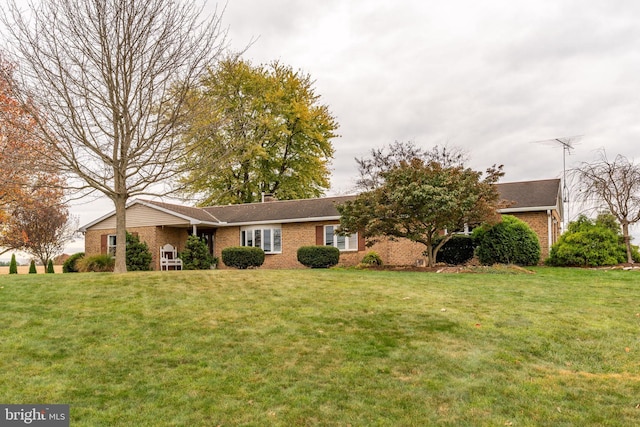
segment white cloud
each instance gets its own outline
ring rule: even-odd
[[[640,161],[640,96],[640,26],[636,25],[640,12],[640,2],[633,0],[488,0],[480,2],[473,0],[399,0],[394,2],[377,0],[324,1],[298,0],[229,0],[224,17],[233,49],[240,50],[257,37],[244,56],[257,64],[277,60],[308,73],[316,80],[315,88],[338,120],[342,137],[335,141],[333,192],[348,192],[356,176],[354,157],[366,156],[369,150],[396,141],[412,140],[426,147],[448,143],[468,150],[473,168],[482,170],[495,163],[505,164],[506,181],[553,178],[562,176],[562,150],[554,145],[531,143],[538,140],[584,134],[567,161],[568,166],[593,159],[595,150],[604,146],[611,157],[619,153]],[[103,210],[80,218],[85,223],[103,214]]]

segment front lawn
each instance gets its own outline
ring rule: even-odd
[[[103,274],[26,275],[0,276],[0,403],[65,403],[71,406],[71,426],[334,426],[422,426],[427,425],[512,426],[624,426],[640,424],[640,276],[639,272],[540,268],[533,274],[449,274],[345,270],[158,272],[121,275]]]

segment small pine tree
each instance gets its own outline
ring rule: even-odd
[[[48,262],[47,266],[46,273],[51,274],[55,273],[54,268],[53,261],[50,259]]]
[[[185,245],[185,249],[179,254],[183,262],[183,268],[186,270],[193,270],[210,269],[214,262],[214,258],[210,255],[208,247],[206,243],[198,237],[194,235],[189,236]]]
[[[127,242],[126,251],[126,255],[127,271],[147,271],[151,270],[152,255],[146,242],[141,242],[138,236],[135,234],[126,233]]]
[[[18,273],[17,268],[17,264],[15,256],[15,254],[12,254],[9,271],[9,274],[16,274]]]
[[[28,274],[37,274],[37,272],[35,262],[34,260],[31,260]]]

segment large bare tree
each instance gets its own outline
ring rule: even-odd
[[[221,26],[221,15],[216,12],[202,20],[203,7],[191,1],[143,0],[52,0],[30,3],[30,9],[24,13],[12,0],[0,16],[21,78],[13,94],[26,105],[34,105],[42,154],[56,159],[62,171],[81,189],[100,192],[112,200],[115,206],[118,244],[126,241],[126,203],[129,198],[145,194],[164,194],[167,187],[160,184],[174,176],[176,161],[180,156],[178,132],[189,112],[184,100],[225,48],[225,31]],[[126,272],[125,245],[117,244],[115,272]]]
[[[601,150],[598,159],[591,163],[585,162],[575,169],[574,174],[577,179],[578,193],[583,202],[591,205],[600,210],[604,207],[617,219],[621,226],[627,253],[627,263],[633,263],[631,245],[630,226],[640,221],[640,166],[621,155],[617,155],[614,160],[608,160],[605,150]]]

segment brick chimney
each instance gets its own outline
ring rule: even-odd
[[[270,202],[277,201],[277,199],[273,194],[269,193],[262,192],[262,203],[266,203]]]

